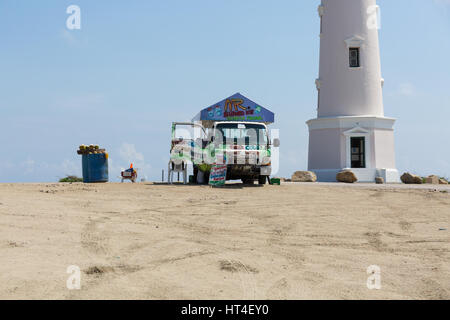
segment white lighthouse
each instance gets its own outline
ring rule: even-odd
[[[375,0],[323,0],[318,10],[321,22],[320,63],[319,77],[316,81],[318,96],[317,118],[308,121],[310,135],[309,144],[309,170],[316,173],[319,181],[336,181],[336,174],[343,169],[351,169],[361,182],[373,182],[377,176],[383,177],[386,182],[399,182],[399,177],[395,163],[394,140],[394,119],[385,117],[384,112],[382,93],[384,80],[381,75],[378,28],[379,9]]]

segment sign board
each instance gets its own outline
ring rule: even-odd
[[[225,165],[213,165],[210,172],[209,185],[216,186],[221,186],[225,185],[226,179],[227,170],[227,166]]]
[[[274,114],[260,105],[252,101],[239,93],[238,93],[221,101],[209,107],[202,110],[192,121],[232,121],[255,122],[274,123]]]

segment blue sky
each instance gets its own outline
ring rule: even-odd
[[[275,128],[279,128],[282,143],[279,176],[290,176],[293,171],[306,169],[308,137],[306,120],[314,118],[317,98],[314,81],[318,73],[319,39],[318,1],[285,0],[281,1],[251,0],[134,0],[130,1],[50,0],[42,1],[0,0],[0,182],[25,182],[54,181],[68,174],[81,175],[81,160],[76,153],[77,145],[94,143],[106,148],[110,154],[110,179],[116,181],[121,169],[133,161],[147,179],[159,179],[169,157],[170,125],[172,121],[190,120],[199,110],[239,91],[277,114]],[[380,34],[383,76],[385,80],[384,99],[386,115],[398,118],[396,126],[396,152],[398,169],[425,175],[434,173],[450,178],[450,0],[380,0],[382,24]],[[81,30],[68,30],[66,8],[73,3],[81,8]]]

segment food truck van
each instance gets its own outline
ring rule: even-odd
[[[261,184],[265,184],[272,172],[272,148],[279,147],[279,139],[270,139],[268,125],[274,122],[274,115],[275,114],[238,93],[203,110],[193,118],[192,122],[176,122],[172,124],[171,162],[173,166],[178,165],[186,166],[192,162],[194,183],[208,183],[209,175],[213,166],[226,166],[226,180],[242,180],[245,184],[257,181]],[[180,128],[187,127],[193,128],[194,133],[189,137],[179,135]]]

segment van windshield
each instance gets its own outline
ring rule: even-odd
[[[247,146],[252,145],[262,146],[263,145],[267,145],[267,130],[265,126],[260,124],[251,124],[227,123],[217,124],[216,138],[224,144],[245,145]]]

